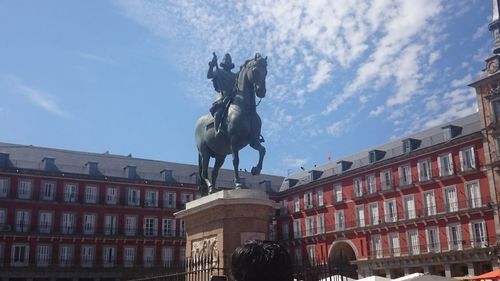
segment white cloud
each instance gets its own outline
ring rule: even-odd
[[[329,126],[325,129],[326,133],[332,136],[339,136],[344,133],[348,131],[350,128],[350,119],[345,119],[347,120],[342,120],[334,122]]]
[[[309,160],[308,158],[302,158],[294,157],[290,155],[286,155],[282,160],[282,162],[286,167],[291,168],[299,168],[304,166]]]
[[[386,106],[382,105],[380,106],[379,106],[373,110],[372,109],[369,113],[369,117],[374,117],[378,116],[384,111],[385,107]]]
[[[114,63],[114,61],[112,58],[106,57],[101,56],[85,52],[79,51],[78,52],[77,50],[76,55],[84,59],[89,60],[90,60],[102,63]]]
[[[453,88],[465,88],[467,85],[468,84],[472,82],[472,78],[473,79],[471,74],[468,74],[463,77],[459,79],[455,79],[451,81],[450,86]]]
[[[67,118],[71,116],[59,106],[56,101],[55,97],[41,90],[36,89],[23,83],[16,78],[14,83],[15,87],[18,92],[26,97],[32,103],[55,115]]]
[[[312,92],[316,90],[323,84],[329,80],[331,76],[331,72],[333,68],[333,65],[324,60],[321,60],[318,64],[316,73],[312,76],[311,80],[312,80],[308,85],[307,87],[309,92]]]
[[[488,33],[488,25],[486,24],[482,24],[474,33],[472,37],[473,40],[477,40],[481,38],[486,34]]]

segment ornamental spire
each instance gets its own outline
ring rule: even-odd
[[[489,26],[489,30],[492,32],[494,41],[494,45],[493,52],[496,54],[500,54],[500,18],[499,14],[500,6],[500,0],[492,0],[493,6],[493,12],[492,21]]]

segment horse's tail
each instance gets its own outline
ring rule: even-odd
[[[202,160],[201,155],[202,154],[198,153],[198,174],[197,179],[199,182],[199,189],[201,193],[203,185],[202,174]]]

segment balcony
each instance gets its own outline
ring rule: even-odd
[[[381,249],[370,249],[368,255],[368,259],[374,260],[375,259],[387,259],[405,257],[428,255],[438,254],[443,255],[447,253],[451,254],[455,253],[460,254],[467,250],[471,250],[484,249],[489,247],[488,240],[495,240],[495,237],[482,237],[482,238],[470,241],[463,240],[447,243],[449,242],[422,244],[418,244],[411,246],[392,247]],[[400,241],[404,241],[407,239],[400,239]]]

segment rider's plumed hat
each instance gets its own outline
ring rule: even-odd
[[[232,59],[230,54],[228,53],[226,53],[223,58],[222,62],[220,64],[221,67],[226,68],[232,69],[236,66],[232,63]]]

